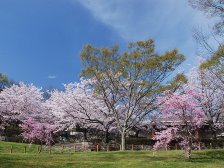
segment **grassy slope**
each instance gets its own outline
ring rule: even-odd
[[[27,154],[23,153],[24,148],[24,144],[0,142],[0,168],[31,168],[29,167],[36,168],[46,167],[49,168],[58,168],[62,167],[67,168],[76,168],[80,167],[85,168],[127,168],[125,167],[132,168],[185,168],[224,168],[224,150],[214,150],[198,151],[194,151],[192,160],[184,160],[181,155],[182,155],[182,151],[159,151],[154,158],[152,152],[153,151],[117,152],[101,152],[97,153],[95,152],[91,152],[80,153],[82,152],[72,153],[65,150],[63,154],[59,151],[55,149],[52,154],[48,154],[47,150],[37,155],[35,144],[28,148],[27,149]],[[13,153],[11,154],[9,153],[11,144],[13,147]]]

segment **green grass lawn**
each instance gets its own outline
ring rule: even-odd
[[[46,150],[38,154],[35,145],[27,146],[27,153],[24,153],[24,148],[25,144],[14,143],[0,142],[0,168],[62,168],[104,168],[169,168],[224,168],[224,150],[210,150],[194,151],[192,159],[188,160],[183,159],[182,154],[183,152],[178,150],[166,151],[158,151],[154,157],[152,151],[142,151],[114,152],[78,152],[74,153],[73,151],[62,151],[58,149],[53,149],[51,154]],[[10,153],[10,148],[13,144],[13,154]]]

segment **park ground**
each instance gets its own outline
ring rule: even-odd
[[[183,151],[179,150],[161,151],[154,153],[151,151],[130,151],[122,152],[118,151],[114,152],[80,152],[68,151],[54,148],[50,154],[48,149],[44,150],[40,153],[37,152],[37,146],[25,144],[4,142],[0,142],[0,168],[224,168],[224,149],[213,149],[197,151],[193,151],[192,159],[188,160],[183,158]],[[25,154],[24,147],[24,146],[27,146]],[[12,153],[11,153],[11,146],[13,146]]]

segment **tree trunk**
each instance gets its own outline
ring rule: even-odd
[[[87,139],[87,129],[84,129],[83,134],[84,138],[83,136],[85,142]]]
[[[187,146],[189,147],[186,147],[185,152],[185,158],[190,159],[191,157],[191,147]]]
[[[191,158],[192,146],[192,140],[190,137],[188,140],[188,144],[185,149],[185,158],[190,159]]]
[[[104,140],[107,145],[109,142],[109,133],[107,129],[104,134]]]
[[[213,128],[212,130],[212,137],[213,137],[211,141],[211,142],[213,149],[217,144],[216,145],[217,141],[216,143],[217,138],[217,134],[215,130]]]
[[[141,130],[137,130],[135,133],[135,137],[138,138],[140,131]]]
[[[126,136],[126,134],[122,132],[121,135],[121,150],[124,151],[125,149],[126,141],[125,143],[126,138],[125,140]]]

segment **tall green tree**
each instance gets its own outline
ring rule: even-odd
[[[0,73],[0,93],[5,87],[10,85],[10,82],[7,76],[7,75]]]
[[[208,59],[201,64],[200,67],[201,70],[207,70],[207,73],[209,73],[213,76],[213,80],[212,78],[211,81],[216,82],[216,85],[224,90],[224,45],[221,45],[215,53]],[[217,79],[219,80],[214,80],[215,77]]]
[[[119,53],[118,46],[107,48],[96,48],[90,45],[86,45],[81,52],[81,57],[84,68],[81,74],[82,77],[92,79],[92,85],[94,89],[101,97],[105,103],[108,109],[114,116],[118,129],[121,134],[121,140],[122,150],[125,150],[125,138],[127,134],[131,129],[142,121],[145,117],[150,115],[157,107],[155,102],[157,96],[161,94],[167,86],[178,86],[173,84],[166,84],[171,74],[185,59],[183,55],[179,53],[177,49],[163,53],[165,54],[159,54],[155,52],[155,46],[153,40],[150,39],[145,41],[138,41],[133,43],[129,43],[128,50],[127,52]]]

